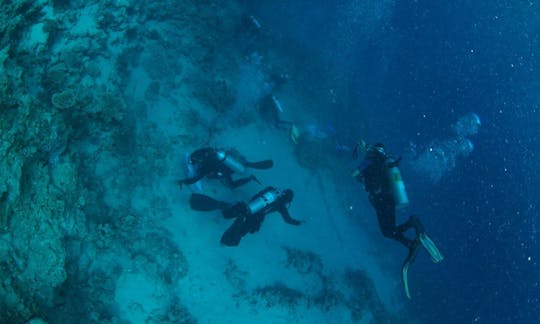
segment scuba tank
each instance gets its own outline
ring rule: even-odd
[[[218,160],[219,160],[224,163],[224,164],[235,172],[238,173],[244,173],[245,169],[244,165],[223,151],[222,152],[221,150],[216,152]]]
[[[251,214],[254,214],[262,210],[269,205],[275,201],[279,196],[279,192],[273,190],[265,193],[248,204],[248,208]]]
[[[397,166],[388,168],[388,173],[390,184],[391,191],[395,202],[396,208],[402,208],[408,206],[409,202],[407,194],[404,183],[402,179],[400,171]]]

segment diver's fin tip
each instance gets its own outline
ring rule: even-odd
[[[433,241],[426,233],[422,233],[419,237],[419,239],[421,243],[426,250],[430,255],[431,258],[434,263],[439,263],[443,261],[444,257],[437,247]]]
[[[405,292],[406,295],[408,299],[411,299],[411,297],[408,282],[408,270],[409,264],[408,262],[404,264],[402,268],[402,280]]]

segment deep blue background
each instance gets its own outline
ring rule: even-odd
[[[362,114],[347,116],[348,120],[362,120],[369,115],[367,134],[370,140],[384,141],[394,152],[403,152],[410,141],[423,145],[451,134],[450,125],[467,112],[475,112],[482,118],[482,126],[478,134],[472,137],[475,151],[437,184],[405,176],[413,206],[447,257],[441,265],[432,265],[427,258],[419,258],[410,274],[414,298],[411,304],[415,314],[427,323],[538,323],[540,318],[540,246],[537,232],[539,224],[538,205],[540,200],[538,192],[540,159],[536,153],[540,148],[538,137],[540,126],[540,73],[538,59],[540,52],[540,3],[513,1],[397,1],[390,22],[377,27],[373,37],[367,38],[363,35],[355,41],[341,39],[337,26],[348,23],[341,10],[349,1],[337,1],[314,5],[311,1],[263,1],[252,7],[274,31],[298,41],[313,50],[313,54],[332,52],[332,44],[351,43],[350,52],[354,54],[347,62],[332,62],[337,66],[346,65],[349,91],[344,109],[347,114],[354,114],[355,107],[362,107]]]
[[[385,82],[378,108],[387,124],[385,135],[397,146],[404,146],[400,138],[421,140],[444,137],[449,124],[468,111],[476,112],[484,120],[480,133],[473,138],[476,148],[473,154],[452,173],[435,186],[414,193],[415,198],[424,201],[419,211],[425,215],[425,224],[445,251],[446,259],[440,267],[418,266],[411,278],[422,292],[412,303],[418,316],[427,322],[536,323],[540,317],[539,302],[539,248],[536,230],[538,219],[538,194],[534,193],[538,175],[537,138],[540,115],[538,111],[538,63],[535,55],[538,51],[538,28],[531,25],[540,9],[535,5],[512,2],[487,2],[455,1],[444,3],[428,1],[399,1],[394,14],[393,27],[401,36],[401,41]],[[388,116],[397,117],[389,123]]]

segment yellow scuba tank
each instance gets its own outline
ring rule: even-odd
[[[390,184],[390,186],[396,207],[397,208],[402,208],[408,206],[409,202],[407,194],[404,183],[402,179],[399,167],[395,166],[388,168],[388,173]]]
[[[238,173],[244,173],[245,169],[244,165],[223,151],[222,152],[221,150],[216,152],[218,159],[224,163],[224,164],[235,172]]]
[[[270,191],[265,193],[260,197],[259,197],[248,204],[248,208],[251,214],[254,214],[260,211],[270,204],[274,202],[278,197],[279,196],[279,192],[274,191]]]

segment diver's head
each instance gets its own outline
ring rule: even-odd
[[[386,157],[386,153],[384,147],[385,146],[381,143],[375,143],[368,148],[366,152],[366,157],[371,158],[382,158]]]
[[[288,203],[292,202],[294,196],[294,192],[290,189],[287,189],[282,192],[282,197],[283,197],[285,202]]]

